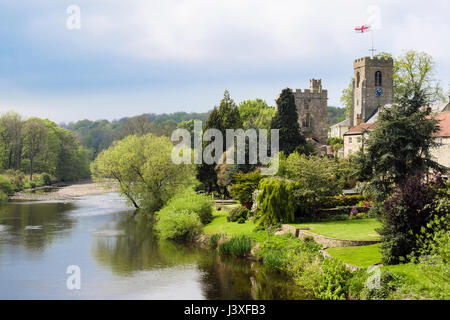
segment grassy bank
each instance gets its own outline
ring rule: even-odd
[[[379,235],[375,230],[381,226],[380,222],[376,219],[351,219],[349,220],[319,222],[315,222],[294,224],[290,224],[298,228],[305,228],[315,233],[334,238],[352,240],[379,240]]]

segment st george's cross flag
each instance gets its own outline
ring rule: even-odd
[[[370,31],[371,26],[367,25],[363,25],[360,27],[355,27],[355,29],[354,29],[356,33],[363,33],[369,31]]]

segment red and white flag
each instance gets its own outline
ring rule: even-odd
[[[371,26],[367,25],[363,25],[360,27],[355,27],[355,29],[354,29],[356,33],[363,33],[368,31],[372,31],[370,30]]]

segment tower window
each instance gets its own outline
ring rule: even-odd
[[[382,86],[382,75],[381,71],[377,71],[375,74],[375,86]]]
[[[360,74],[361,73],[357,72],[356,77],[356,87],[358,88],[359,87],[360,79]]]
[[[302,126],[305,127],[310,127],[311,125],[311,117],[310,113],[306,113],[306,115],[302,122]]]

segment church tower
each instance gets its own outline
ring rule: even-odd
[[[389,58],[377,58],[363,57],[354,61],[354,75],[352,83],[352,104],[351,109],[350,128],[368,120],[376,111],[380,107],[393,102],[393,59]]]

